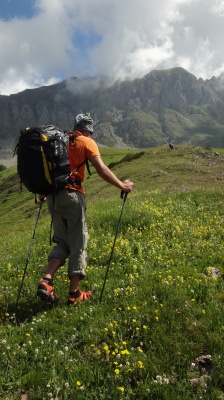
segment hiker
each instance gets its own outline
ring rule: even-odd
[[[55,293],[53,280],[56,272],[63,265],[68,257],[68,275],[70,282],[67,304],[71,305],[77,302],[84,301],[90,299],[92,295],[92,291],[82,292],[79,287],[79,282],[86,276],[87,256],[86,250],[88,234],[86,220],[86,208],[84,191],[82,184],[85,175],[86,167],[85,161],[88,159],[95,168],[100,177],[110,184],[127,193],[131,192],[134,184],[131,180],[120,181],[115,175],[103,162],[97,145],[91,137],[93,133],[93,121],[89,113],[84,114],[79,114],[75,117],[73,130],[70,135],[69,146],[69,158],[71,171],[77,170],[71,174],[70,182],[65,188],[47,196],[47,202],[49,211],[53,220],[53,225],[54,233],[53,240],[56,245],[52,250],[48,258],[48,263],[45,274],[38,287],[37,296],[42,300],[52,304],[58,302],[58,298]],[[39,194],[39,200],[46,200],[46,196]]]

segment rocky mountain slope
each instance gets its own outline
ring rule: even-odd
[[[182,68],[175,68],[167,70],[152,71],[142,79],[128,80],[111,84],[106,79],[98,77],[82,79],[72,78],[54,85],[25,91],[9,96],[0,96],[0,129],[1,151],[13,147],[17,140],[21,128],[43,124],[54,124],[64,129],[72,129],[74,116],[81,112],[89,111],[94,119],[95,125],[95,140],[101,144],[116,147],[139,148],[147,148],[162,145],[170,142],[200,146],[217,147],[224,147],[224,90],[222,84],[224,77],[213,78],[209,80],[198,79]]]

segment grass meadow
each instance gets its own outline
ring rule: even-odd
[[[106,184],[95,173],[85,181],[89,233],[87,278],[82,282],[82,290],[93,290],[92,300],[69,307],[65,305],[68,292],[68,282],[66,265],[59,270],[55,278],[55,288],[61,302],[54,307],[41,303],[36,296],[37,285],[45,270],[47,257],[50,250],[50,221],[46,205],[42,209],[34,240],[32,238],[39,208],[32,194],[23,189],[21,193],[15,167],[0,172],[0,217],[0,272],[1,280],[0,305],[0,398],[6,400],[137,400],[189,400],[224,400],[224,263],[224,200],[223,196],[224,160],[221,150],[215,150],[181,146],[174,150],[164,147],[141,151],[130,151],[102,148],[103,159],[121,179],[130,178],[136,183],[133,192],[127,196],[101,303],[99,300],[123,202],[117,189]],[[16,304],[28,255],[29,259],[17,309]]]

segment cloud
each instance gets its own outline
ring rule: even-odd
[[[0,90],[2,94],[15,93],[22,90],[49,84],[73,76],[81,77],[95,75],[106,75],[113,79],[117,79],[142,77],[153,69],[162,69],[181,66],[199,78],[210,79],[213,75],[218,76],[224,70],[224,61],[222,40],[224,33],[224,0],[161,0],[156,2],[141,0],[116,0],[112,2],[108,0],[73,0],[33,0],[34,8],[31,18],[18,17],[8,20],[0,19],[0,77]]]

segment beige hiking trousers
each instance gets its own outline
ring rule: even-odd
[[[87,246],[88,234],[86,219],[86,206],[84,194],[73,190],[63,189],[58,192],[54,195],[48,195],[47,198],[48,207],[51,217],[53,217],[53,228],[54,230],[53,241],[56,245],[51,252],[48,259],[57,258],[61,260],[64,266],[67,257],[68,259],[68,277],[79,275],[81,279],[85,277],[86,273],[87,259],[87,254],[86,250]]]

